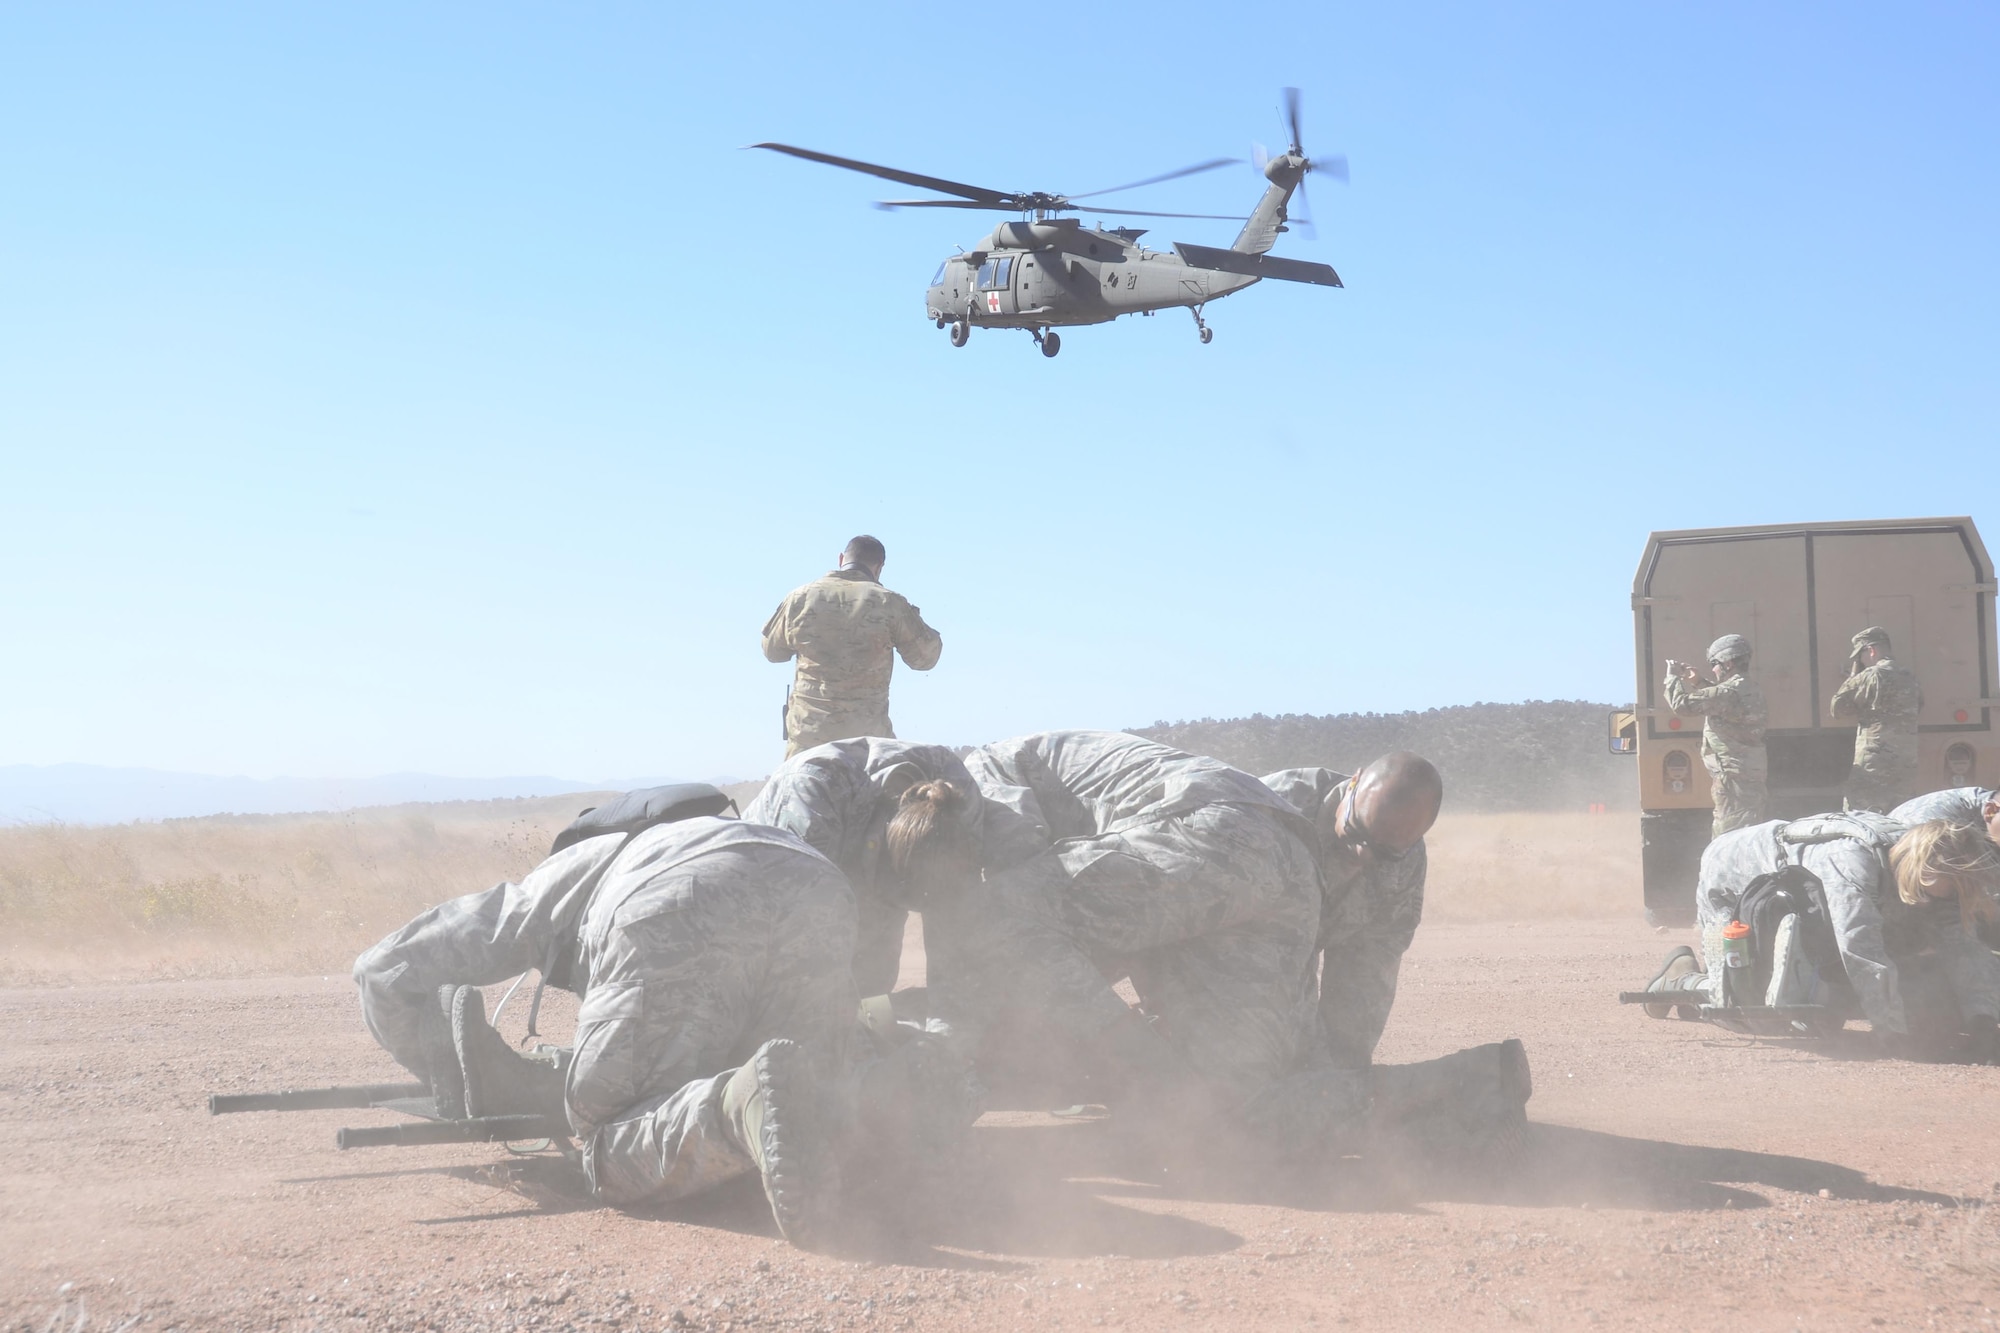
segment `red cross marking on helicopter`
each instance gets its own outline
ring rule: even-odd
[[[995,291],[989,293],[987,297],[987,304],[989,312],[996,314],[1000,312],[1001,299],[999,292]]]

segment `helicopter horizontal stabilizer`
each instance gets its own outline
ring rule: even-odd
[[[1176,242],[1173,247],[1178,256],[1191,267],[1258,277],[1335,287],[1344,286],[1335,270],[1326,264],[1280,258],[1266,254],[1250,254],[1233,250]]]

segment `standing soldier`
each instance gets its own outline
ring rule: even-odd
[[[1669,707],[1678,714],[1704,716],[1701,757],[1711,779],[1713,802],[1712,837],[1767,819],[1766,701],[1760,687],[1746,677],[1752,655],[1749,641],[1741,634],[1725,634],[1708,648],[1709,676],[1716,683],[1700,688],[1700,672],[1691,664],[1668,660],[1664,692]]]
[[[1853,635],[1849,676],[1830,701],[1833,720],[1857,724],[1853,764],[1843,791],[1846,809],[1887,812],[1914,795],[1918,785],[1918,716],[1922,706],[1922,692],[1914,673],[1892,661],[1890,638],[1885,628],[1873,625]]]
[[[930,670],[941,657],[942,637],[922,619],[919,609],[878,582],[886,559],[884,545],[871,535],[853,537],[840,555],[837,569],[789,594],[761,632],[764,655],[774,663],[798,657],[794,683],[783,714],[788,758],[814,746],[841,739],[866,736],[894,737],[887,703],[895,653],[913,670]]]

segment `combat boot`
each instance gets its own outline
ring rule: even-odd
[[[728,1133],[759,1170],[765,1194],[782,1235],[795,1245],[807,1249],[827,1238],[834,1201],[839,1189],[838,1172],[825,1130],[818,1086],[804,1049],[790,1040],[776,1039],[766,1043],[724,1085],[722,1102],[723,1120]]]
[[[437,988],[431,1004],[423,1010],[419,1023],[419,1037],[422,1045],[426,1076],[431,1088],[434,1109],[440,1119],[455,1120],[466,1118],[464,1077],[453,1038],[453,1016],[462,987],[449,984]]]
[[[453,1047],[462,1078],[465,1114],[470,1117],[535,1115],[567,1123],[562,1052],[545,1052],[534,1055],[518,1054],[487,1020],[481,992],[474,986],[457,986],[449,1004]]]
[[[1377,1129],[1403,1138],[1426,1154],[1469,1163],[1518,1152],[1526,1143],[1525,1105],[1532,1095],[1532,1082],[1524,1047],[1518,1039],[1506,1039],[1413,1065],[1377,1066],[1371,1071],[1374,1097],[1373,1116]]]
[[[1645,989],[1649,992],[1672,992],[1705,989],[1706,976],[1692,949],[1683,945],[1672,950]],[[1648,1004],[1642,1006],[1648,1017],[1665,1020],[1676,1006],[1669,1004]],[[1698,1003],[1707,997],[1688,997]]]

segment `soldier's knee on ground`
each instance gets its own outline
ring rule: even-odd
[[[1525,1050],[1519,1039],[1507,1039],[1418,1064],[1375,1067],[1372,1072],[1374,1097],[1373,1122],[1378,1135],[1435,1160],[1462,1165],[1504,1165],[1505,1158],[1525,1145],[1525,1107],[1532,1094],[1532,1081]]]
[[[1370,1072],[1357,1070],[1327,1070],[1294,1075],[1281,1080],[1251,1100],[1237,1118],[1248,1151],[1259,1158],[1287,1169],[1309,1169],[1324,1166],[1360,1146],[1369,1128],[1372,1097]]]

